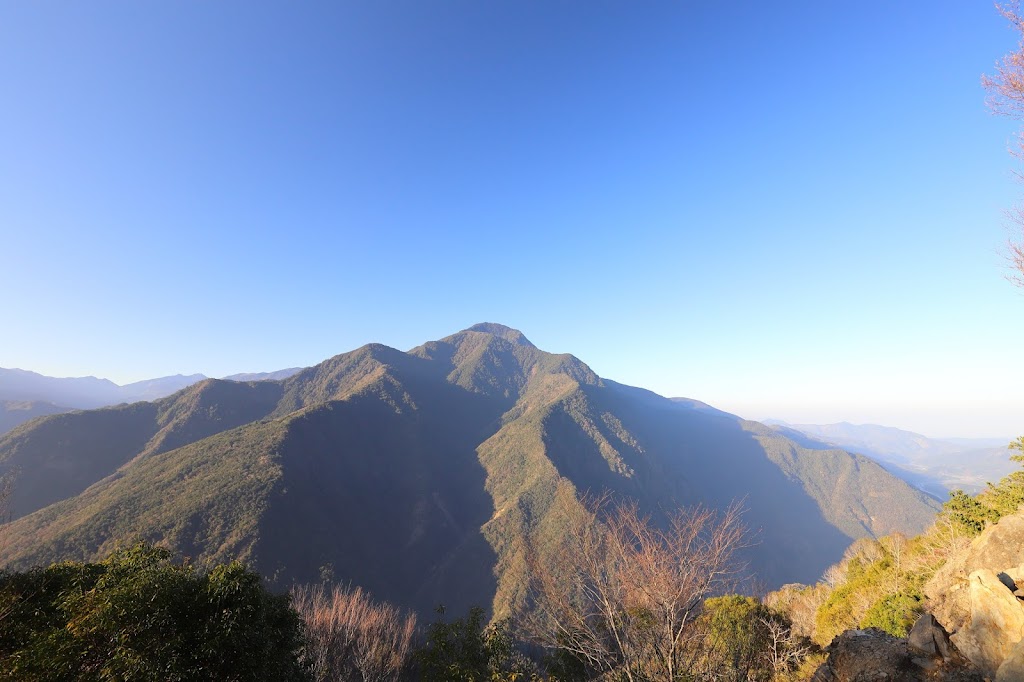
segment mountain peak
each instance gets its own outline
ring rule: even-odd
[[[515,344],[531,347],[535,347],[533,343],[528,340],[522,332],[507,326],[496,323],[486,322],[476,324],[463,331],[472,332],[480,332],[490,334],[504,339]]]

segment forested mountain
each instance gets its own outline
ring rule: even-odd
[[[94,559],[130,536],[161,542],[198,561],[242,558],[281,585],[330,577],[363,586],[380,598],[425,611],[442,602],[459,614],[471,603],[490,605],[500,614],[516,607],[523,598],[526,547],[560,532],[555,501],[574,504],[585,491],[606,491],[636,499],[657,520],[663,512],[697,502],[719,508],[741,499],[757,543],[748,552],[752,572],[768,585],[814,580],[857,537],[920,532],[939,506],[867,458],[842,451],[806,449],[769,428],[690,401],[676,401],[600,378],[575,356],[542,352],[515,329],[484,323],[406,352],[374,344],[337,356],[278,382],[203,381],[159,401],[51,416],[22,426],[0,438],[0,467],[20,469],[14,496],[14,521],[6,526],[1,561],[23,566],[65,558]]]
[[[932,494],[944,498],[949,491],[959,488],[971,493],[982,491],[989,482],[995,482],[1012,471],[1014,466],[1006,457],[1006,443],[1010,438],[978,439],[933,439],[920,434],[892,427],[870,424],[858,425],[845,422],[824,425],[806,424],[790,424],[772,419],[768,423],[779,432],[809,447],[837,447],[870,457],[882,463],[903,479]]]
[[[16,426],[39,416],[49,415],[69,411],[69,408],[62,407],[49,402],[34,400],[24,401],[0,400],[0,434],[7,432]]]

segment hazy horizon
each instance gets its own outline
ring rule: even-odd
[[[0,288],[4,293],[0,364],[55,376],[98,376],[121,384],[178,373],[217,376],[309,365],[373,341],[405,350],[488,319],[520,329],[542,350],[573,353],[604,377],[671,396],[687,396],[748,418],[881,423],[935,437],[1024,435],[1024,292],[1005,281],[1006,214],[1022,197],[1009,147],[1017,125],[988,113],[979,79],[1017,45],[1013,30],[988,2],[647,4],[493,3],[184,2],[166,5],[8,3],[0,8],[0,78],[11,105],[0,111]]]
[[[835,405],[800,406],[765,403],[748,403],[734,399],[715,400],[674,390],[660,391],[650,386],[629,383],[618,378],[597,373],[604,378],[650,390],[670,398],[685,398],[699,400],[719,409],[753,421],[781,420],[789,424],[832,424],[847,422],[856,425],[880,425],[914,432],[934,439],[955,438],[995,438],[1006,439],[1008,443],[1017,437],[1013,431],[1005,432],[1006,425],[1016,423],[1017,413],[1011,408],[992,404],[973,407],[965,416],[959,408],[913,409]],[[213,374],[201,371],[191,372],[182,371],[160,376],[144,376],[122,380],[94,374],[83,374],[55,377],[60,378],[92,378],[111,381],[120,386],[174,375],[187,376],[198,374],[217,379],[250,371],[242,370],[236,372]],[[967,425],[962,431],[950,430],[949,424],[959,421]],[[285,367],[252,369],[252,373],[279,371]],[[56,376],[26,368],[9,368],[38,373],[44,376]],[[348,352],[356,348],[349,348],[339,353]],[[435,339],[422,339],[426,342]],[[414,346],[400,350],[409,350]]]

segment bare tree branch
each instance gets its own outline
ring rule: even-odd
[[[527,632],[541,646],[566,651],[582,660],[597,673],[619,675],[625,680],[676,679],[699,657],[704,636],[695,622],[705,598],[734,587],[740,572],[735,552],[743,546],[746,535],[738,505],[720,513],[699,506],[672,515],[666,528],[655,526],[632,502],[614,504],[607,496],[585,499],[582,506],[564,503],[560,511],[566,531],[560,544],[546,553],[533,546],[528,553],[532,608],[525,624]]]
[[[1018,120],[1024,120],[1024,23],[1019,0],[997,5],[1000,12],[1010,23],[1020,36],[1017,50],[1005,56],[997,66],[994,74],[982,76],[982,83],[988,92],[987,104],[994,113]],[[1019,233],[1009,240],[1007,248],[1007,259],[1011,268],[1011,274],[1007,278],[1016,285],[1024,288],[1024,212],[1019,208],[1010,212],[1010,219]],[[1011,151],[1015,156],[1024,156],[1024,138],[1018,133],[1018,149]]]
[[[303,657],[316,682],[384,682],[397,680],[408,658],[416,626],[416,617],[412,614],[404,615],[391,604],[375,604],[361,588],[351,589],[335,585],[329,592],[322,586],[301,586],[292,589],[293,605],[305,622],[307,643]]]

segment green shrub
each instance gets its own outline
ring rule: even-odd
[[[943,506],[943,511],[954,524],[964,532],[971,536],[979,534],[985,527],[987,523],[996,521],[998,517],[997,513],[974,496],[970,496],[963,491],[958,489],[950,492],[950,496]]]
[[[465,618],[449,622],[437,621],[429,626],[426,644],[416,652],[415,656],[422,682],[526,682],[537,678],[535,666],[517,651],[509,621],[505,620],[485,627],[484,610],[479,607],[472,607]]]
[[[906,637],[923,608],[922,595],[918,593],[899,592],[901,593],[887,595],[874,603],[868,611],[861,623],[862,628],[874,627],[879,628],[897,637]]]
[[[982,531],[988,523],[994,523],[1001,517],[1018,511],[1024,502],[1024,469],[1012,472],[995,484],[989,483],[987,488],[976,496],[972,497],[960,490],[951,491],[949,500],[943,505],[943,513],[959,528],[970,535],[976,535]],[[1011,455],[1010,460],[1024,465],[1024,436],[1009,444],[1009,449],[1018,450],[1021,454]]]
[[[158,680],[165,682],[200,680],[306,680],[297,657],[302,644],[300,619],[289,606],[289,597],[268,594],[257,575],[238,563],[219,566],[208,573],[199,573],[191,566],[171,563],[169,551],[142,544],[114,552],[97,564],[66,562],[21,573],[7,573],[0,576],[0,678],[26,680]]]
[[[766,606],[755,598],[737,595],[727,595],[706,600],[700,620],[708,635],[708,645],[704,679],[729,680],[748,682],[767,682],[794,670],[810,650],[805,639],[793,635],[790,621],[783,615]]]

